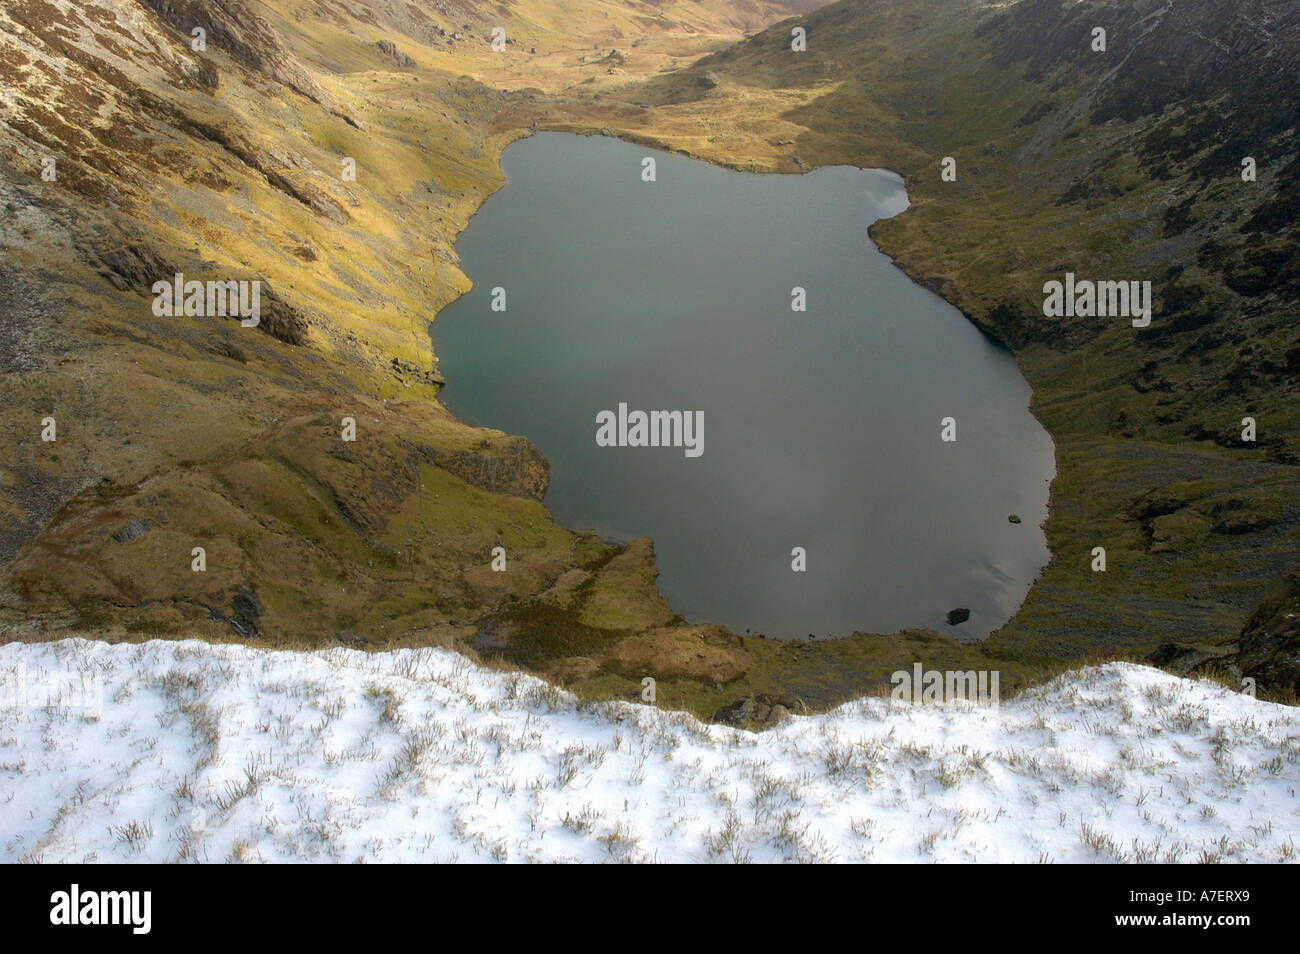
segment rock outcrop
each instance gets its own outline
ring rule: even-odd
[[[1256,689],[1280,696],[1300,696],[1300,571],[1285,574],[1273,587],[1251,615],[1239,638],[1236,664],[1243,677],[1256,679]]]

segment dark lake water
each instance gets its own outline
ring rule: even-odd
[[[610,139],[548,133],[514,144],[502,156],[508,184],[485,203],[457,244],[473,290],[443,311],[432,327],[449,407],[467,421],[530,437],[552,462],[547,506],[561,524],[622,541],[644,534],[654,537],[665,597],[688,620],[779,637],[843,635],[929,626],[967,639],[982,637],[1011,617],[1049,556],[1041,530],[1055,458],[1050,438],[1028,411],[1030,390],[1013,360],[937,296],[911,282],[868,238],[868,225],[907,207],[902,180],[888,171],[832,167],[801,176],[744,174]],[[597,446],[597,414],[627,409],[703,412],[702,453],[694,458],[682,447]],[[956,606],[970,608],[970,621],[950,628],[944,614]],[[956,442],[941,441],[941,418],[956,418]],[[792,311],[792,288],[806,289],[807,311]],[[656,182],[642,181],[645,156],[656,158]],[[792,571],[793,548],[806,550],[806,572]],[[505,312],[491,309],[495,287],[505,288]]]

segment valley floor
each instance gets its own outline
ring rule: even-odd
[[[1296,861],[1300,826],[1300,712],[1144,667],[1117,663],[1070,673],[991,709],[916,707],[882,698],[861,699],[821,716],[795,717],[759,736],[628,703],[583,703],[532,676],[486,669],[445,650],[276,652],[193,641],[114,644],[78,639],[0,646],[0,860],[11,861],[705,861],[1104,862],[1117,861]],[[44,705],[60,674],[66,674],[58,706]]]

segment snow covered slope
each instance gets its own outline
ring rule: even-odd
[[[690,717],[627,704],[583,705],[534,678],[481,669],[458,655],[440,650],[273,652],[193,641],[114,645],[76,639],[49,644],[0,646],[0,859],[53,861],[198,860],[559,860],[1196,861],[1295,861],[1300,824],[1300,712],[1141,667],[1119,663],[1075,673],[993,709],[911,707],[884,699],[860,700],[821,717],[795,717],[762,736],[700,723]],[[62,672],[75,674],[54,707],[40,693]]]

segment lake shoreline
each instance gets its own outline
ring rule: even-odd
[[[638,535],[636,531],[629,530],[621,531],[616,529],[612,532],[608,529],[609,520],[598,520],[566,519],[562,505],[557,513],[554,497],[554,483],[548,492],[545,503],[548,509],[560,524],[573,529],[598,528],[603,524],[607,525],[607,529],[601,532],[606,540],[611,539],[622,541],[633,539]],[[900,198],[896,208],[892,208],[883,214],[890,217],[896,216],[907,210],[911,204],[903,187],[902,177],[889,170],[870,170],[854,166],[844,166],[842,171],[856,173],[876,173],[888,180],[897,188]],[[512,433],[529,433],[528,429],[514,426],[490,414],[486,415],[481,411],[463,414],[461,419],[469,421],[483,421],[493,428]],[[877,249],[870,231],[876,223],[883,220],[881,214],[876,214],[869,219],[868,226],[862,230],[861,241],[889,267],[896,267],[896,263]],[[820,638],[839,639],[847,638],[854,633],[861,633],[863,629],[860,619],[857,623],[849,623],[831,628],[827,634],[825,627],[811,626],[813,630],[821,629],[826,635]],[[987,638],[988,632],[973,636],[967,635],[969,628],[953,627],[943,627],[950,630],[962,642],[977,642]],[[951,606],[933,606],[932,611],[936,618],[936,631],[943,625],[941,617]],[[691,619],[702,619],[717,618],[717,615],[707,611],[693,612],[688,609],[685,611]],[[448,309],[444,309],[429,326],[436,342],[439,321],[445,322],[444,317]],[[458,397],[454,397],[448,409],[455,413],[464,406],[464,391]],[[1008,354],[1008,350],[981,329],[975,328],[981,331],[979,337],[987,339],[1001,352]],[[446,347],[438,342],[436,349],[439,353],[440,365],[446,374]],[[834,172],[834,167],[818,167],[800,175],[801,180],[816,172],[827,174]],[[469,231],[468,227],[457,239],[457,249],[463,265],[465,264],[465,256],[463,250],[463,238]],[[446,375],[449,379],[450,395],[456,395],[459,390],[457,386],[458,378],[455,373]],[[899,633],[907,631],[907,625],[891,628],[876,627],[878,631],[885,633]],[[507,183],[514,181],[507,168],[508,162],[501,162],[503,180]],[[705,163],[703,168],[724,170],[730,173],[734,171],[716,163]],[[927,287],[923,293],[928,296],[933,295],[934,299],[947,307],[947,302]],[[758,172],[752,172],[748,178],[756,180],[770,180],[770,177]],[[1014,618],[1014,612],[1023,602],[1025,596],[1021,593],[1010,616],[1003,619]],[[470,222],[480,221],[483,214],[483,207],[479,207]],[[516,145],[525,139],[533,139],[532,134],[511,140],[510,145]],[[591,139],[602,138],[593,132],[583,134],[583,137]],[[1055,456],[1053,448],[1051,475],[1055,475]],[[679,159],[678,154],[659,151],[665,156]],[[626,142],[619,137],[603,137],[613,142],[617,141]],[[1008,513],[1001,513],[998,519],[1006,522]],[[899,268],[899,273],[910,282],[910,278]],[[633,146],[644,147],[644,143],[633,142]],[[977,327],[969,322],[963,322],[964,326]],[[492,196],[500,196],[502,191],[498,189]],[[797,629],[796,632],[806,632],[807,627]],[[785,638],[800,638],[789,633]],[[1029,407],[1027,398],[1024,403],[1024,408]],[[1036,520],[1031,522],[1031,526],[1041,522]],[[675,592],[670,586],[669,593]],[[1046,559],[1050,559],[1050,553],[1048,553]],[[701,626],[710,625],[701,622]],[[554,463],[553,457],[547,456]],[[954,605],[958,605],[958,601],[954,601]],[[689,606],[690,600],[685,601]],[[756,628],[751,624],[750,629]],[[1033,578],[1037,578],[1036,572]]]

